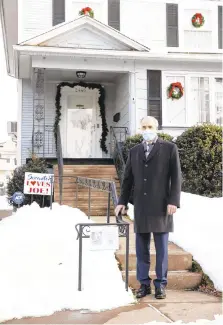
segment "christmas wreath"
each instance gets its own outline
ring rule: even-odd
[[[169,87],[167,89],[168,94],[168,98],[176,99],[180,99],[183,95],[183,93],[184,93],[182,84],[179,82],[175,82],[177,83],[171,83]]]
[[[192,25],[197,28],[199,28],[203,26],[205,21],[204,16],[200,13],[196,13],[192,18]]]
[[[82,9],[79,13],[79,15],[82,15],[80,16],[84,15],[88,15],[92,18],[94,18],[94,14],[93,10],[89,7],[84,7],[86,8],[82,8]]]

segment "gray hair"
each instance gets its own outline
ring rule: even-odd
[[[140,120],[140,124],[142,125],[143,124],[152,123],[157,129],[159,125],[159,124],[157,119],[152,116],[147,116],[145,117]]]

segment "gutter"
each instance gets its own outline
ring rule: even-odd
[[[116,59],[120,58],[127,59],[152,60],[150,59],[160,60],[181,61],[183,60],[203,62],[222,62],[223,57],[222,53],[205,54],[201,53],[197,54],[191,54],[183,53],[179,55],[179,53],[154,53],[150,52],[130,51],[99,50],[89,49],[60,48],[56,47],[24,46],[18,45],[14,45],[13,48],[15,52],[23,53],[28,55],[35,56],[53,56],[76,57],[84,57],[103,58],[112,58]]]

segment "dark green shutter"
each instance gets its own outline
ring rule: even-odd
[[[223,26],[223,19],[222,14],[223,16],[223,9],[222,11],[223,6],[218,6],[218,47],[219,49],[223,49],[223,32],[222,34]]]
[[[174,4],[168,3],[166,5],[166,33],[167,43],[167,47],[178,47],[179,45],[178,26],[178,4]]]
[[[120,30],[120,0],[108,0],[108,25],[118,30]]]
[[[157,70],[148,70],[147,73],[147,85],[148,105],[148,115],[155,117],[158,121],[159,122],[159,126],[162,126],[162,97],[161,76],[161,71]]]
[[[53,0],[52,20],[53,27],[54,26],[58,24],[63,23],[65,20],[65,0]]]

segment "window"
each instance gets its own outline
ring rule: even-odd
[[[190,124],[193,125],[199,123],[210,122],[210,97],[209,82],[209,78],[207,77],[191,77],[190,82],[191,87],[190,91],[191,99],[190,103],[191,107],[188,109],[192,110],[190,116]]]
[[[118,30],[120,30],[120,0],[108,0],[108,25]]]
[[[160,126],[161,124],[162,126],[162,112],[161,91],[161,71],[157,70],[148,70],[147,73],[147,83],[148,103],[148,115],[154,116],[158,121]]]
[[[223,120],[222,116],[223,110],[223,79],[221,78],[215,78],[215,120],[216,124],[221,125],[223,124]]]
[[[222,33],[223,27],[223,9],[222,11],[223,6],[218,6],[218,47],[219,49],[223,49],[223,31]]]
[[[63,23],[65,20],[65,0],[53,0],[52,16],[53,22],[52,20],[52,25],[54,26],[58,24]]]
[[[184,11],[183,22],[183,32],[184,44],[184,48],[192,51],[209,50],[212,48],[212,11],[210,10],[205,10],[207,9],[202,10],[202,14],[205,18],[205,23],[202,28],[194,28],[191,22],[191,19],[195,12],[194,9],[185,9]]]
[[[166,4],[166,33],[167,43],[167,47],[177,47],[179,46],[178,31],[178,4],[173,4],[170,3]]]

